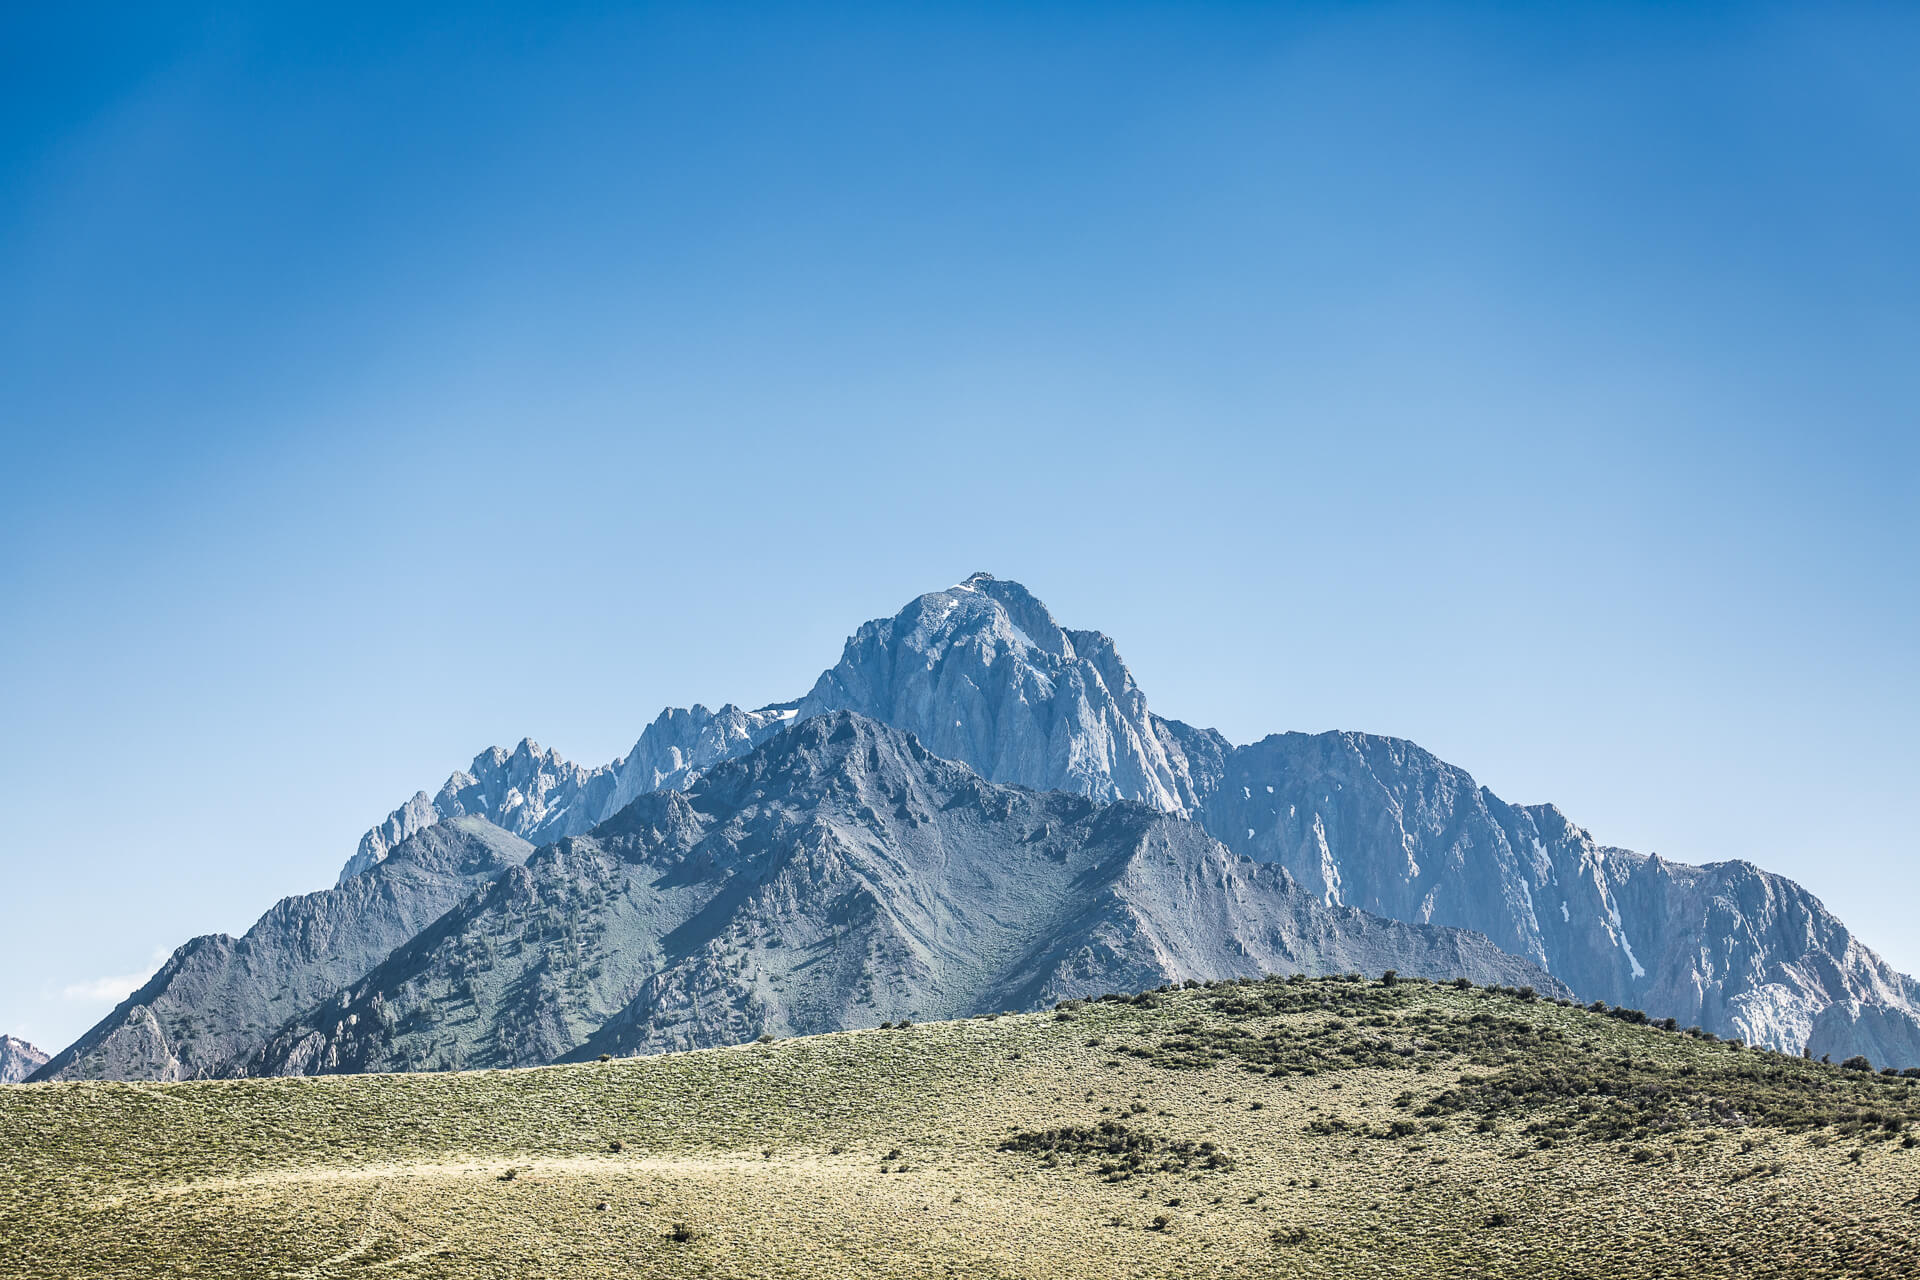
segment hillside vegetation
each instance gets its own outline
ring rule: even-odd
[[[1920,1272],[1920,1081],[1794,1059],[1507,990],[1335,978],[1249,981],[1065,1005],[1053,1012],[878,1029],[696,1052],[519,1070],[124,1085],[68,1083],[0,1087],[0,1255],[15,1276],[1273,1276],[1909,1276]]]

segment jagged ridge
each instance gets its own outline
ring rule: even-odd
[[[434,796],[422,791],[365,834],[339,877],[342,883],[385,858],[401,841],[443,819],[474,814],[535,844],[588,830],[645,792],[686,786],[714,763],[740,755],[792,721],[794,704],[786,703],[746,712],[730,703],[713,712],[698,704],[688,709],[668,708],[646,729],[629,755],[592,770],[572,763],[528,738],[510,751],[496,746],[476,756],[469,769],[453,773]]]

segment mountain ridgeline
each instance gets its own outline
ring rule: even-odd
[[[1063,629],[1024,587],[980,574],[861,627],[804,698],[763,708],[664,711],[621,761],[587,770],[531,743],[484,752],[431,796],[423,791],[364,836],[335,889],[281,903],[243,939],[199,939],[36,1078],[125,1078],[516,1065],[1044,1005],[1063,996],[1268,971],[1383,970],[1525,984],[1628,1007],[1790,1052],[1920,1065],[1920,986],[1881,961],[1799,884],[1739,861],[1695,867],[1600,844],[1551,805],[1512,806],[1411,742],[1356,733],[1278,734],[1247,745],[1154,713],[1106,635]]]
[[[1466,931],[1407,924],[1323,904],[1282,871],[1235,856],[1193,824],[1150,806],[988,783],[966,766],[935,757],[912,735],[851,712],[814,716],[739,760],[718,766],[685,791],[646,795],[591,832],[547,846],[448,915],[315,1015],[281,1032],[246,1068],[248,1074],[512,1067],[593,1056],[701,1047],[880,1023],[1039,1007],[1073,996],[1198,978],[1398,968],[1404,973],[1560,989],[1541,969]]]

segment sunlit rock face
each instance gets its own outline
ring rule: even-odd
[[[1100,801],[1132,799],[1175,814],[1189,811],[1199,791],[1181,743],[1147,708],[1146,700],[1109,638],[1097,632],[1062,629],[1044,606],[1021,585],[977,573],[954,588],[921,596],[895,616],[866,623],[850,638],[840,661],[820,677],[799,708],[801,718],[836,708],[853,710],[913,732],[934,754],[966,762],[989,780],[1078,794]]]
[[[1920,1064],[1920,991],[1858,940],[1803,886],[1739,860],[1696,867],[1600,844],[1552,805],[1511,806],[1459,769],[1408,741],[1355,733],[1290,734],[1227,750],[1219,781],[1197,812],[1214,837],[1246,856],[1281,864],[1321,899],[1396,918],[1471,928],[1547,969],[1586,1000],[1602,1000],[1795,1053],[1813,1041],[1815,1053],[1865,1054],[1877,1064]]]

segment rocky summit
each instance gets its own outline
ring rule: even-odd
[[[1083,796],[996,784],[931,752],[912,734],[847,711],[815,716],[681,791],[645,795],[590,833],[545,847],[453,911],[354,986],[279,1033],[245,1069],[255,1075],[525,1066],[561,1060],[741,1043],[756,1038],[1049,1005],[1061,999],[1181,981],[1298,972],[1384,971],[1562,990],[1544,971],[1468,932],[1400,922],[1323,904],[1282,870],[1233,855],[1193,823],[1137,801],[1100,805]]]
[[[892,618],[868,622],[848,641],[841,660],[821,676],[799,707],[800,716],[847,708],[911,731],[935,754],[968,763],[989,780],[1084,795],[1097,800],[1135,800],[1172,812],[1185,812],[1202,794],[1179,742],[1153,715],[1111,639],[1097,632],[1065,630],[1026,588],[979,572],[952,589],[921,596]]]

